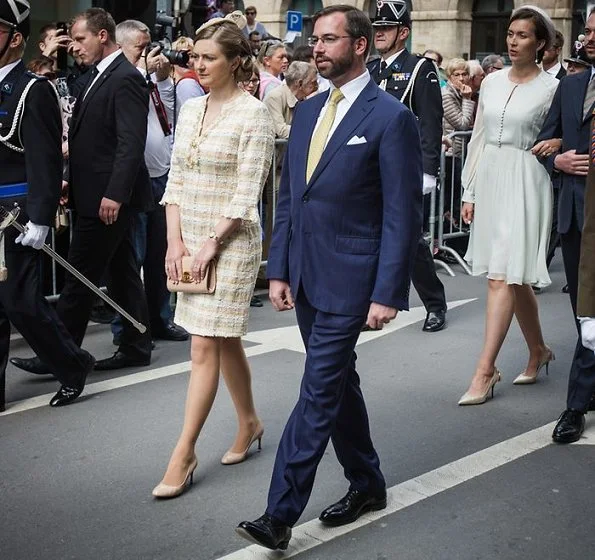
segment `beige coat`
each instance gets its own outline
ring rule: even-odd
[[[285,139],[289,138],[290,128],[293,114],[293,110],[298,101],[285,82],[271,91],[266,97],[264,101],[273,119],[274,127],[277,138]]]

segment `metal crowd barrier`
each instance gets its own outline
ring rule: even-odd
[[[430,238],[433,247],[452,256],[467,274],[471,275],[471,269],[456,250],[446,244],[449,240],[469,238],[471,229],[461,220],[462,200],[463,188],[461,182],[461,174],[465,161],[467,150],[467,142],[473,131],[452,132],[447,137],[453,144],[453,149],[458,139],[462,145],[459,154],[450,156],[446,154],[447,148],[443,146],[441,154],[439,184],[439,191],[434,190],[431,197],[430,228]],[[435,263],[445,269],[452,276],[456,275],[448,264],[436,258]],[[445,221],[448,225],[445,229]]]

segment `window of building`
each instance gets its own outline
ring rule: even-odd
[[[508,26],[508,22],[514,6],[513,0],[475,0],[473,8],[472,20],[471,58],[481,59],[488,54],[494,53],[503,55],[507,55],[506,36]]]

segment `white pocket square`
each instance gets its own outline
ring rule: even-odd
[[[350,145],[356,145],[368,143],[365,137],[362,137],[354,136],[347,143],[348,147]]]

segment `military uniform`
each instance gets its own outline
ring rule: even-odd
[[[62,121],[56,93],[50,82],[26,71],[22,61],[17,61],[0,82],[0,205],[7,210],[14,208],[15,203],[22,207],[18,220],[23,225],[50,226],[53,222],[60,196],[62,179],[62,151],[61,147]],[[8,275],[6,281],[0,282],[0,411],[5,407],[5,374],[9,350],[11,323],[16,327],[33,350],[42,358],[63,386],[51,402],[55,407],[75,399],[84,387],[86,374],[93,367],[94,357],[78,347],[42,294],[40,274],[40,252],[30,247],[15,243],[18,232],[14,227],[5,229],[5,258]],[[0,24],[11,27],[11,32],[22,32],[12,20],[12,5],[0,0]],[[29,5],[19,0],[18,5]]]
[[[432,60],[412,54],[406,48],[388,65],[381,59],[372,60],[367,66],[373,80],[383,89],[404,103],[415,115],[418,121],[422,148],[424,176],[437,177],[439,172],[442,137],[442,122],[443,114],[442,99],[437,71]],[[428,313],[423,331],[437,331],[444,327],[447,306],[444,287],[437,275],[432,255],[424,237],[420,236],[412,274],[412,282]],[[378,12],[373,24],[374,28],[391,27],[411,27],[411,20],[404,0],[380,0],[378,4]]]

